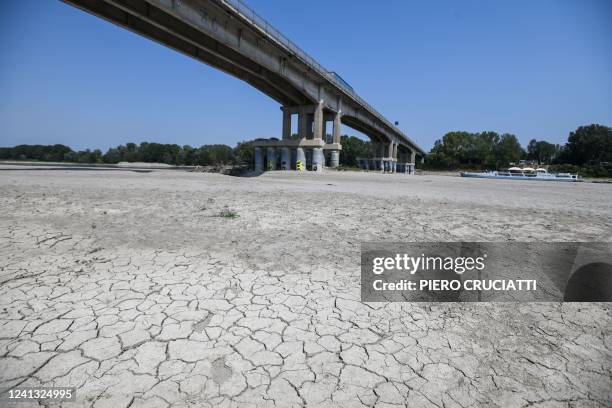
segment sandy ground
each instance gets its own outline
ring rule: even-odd
[[[612,405],[612,308],[610,304],[399,304],[363,304],[359,302],[359,253],[361,241],[533,241],[612,240],[612,185],[583,183],[574,184],[464,179],[431,175],[416,176],[351,173],[305,174],[276,172],[249,178],[160,170],[149,172],[28,169],[3,166],[0,175],[0,386],[77,386],[77,401],[63,406],[127,407],[324,406],[551,407],[600,407]],[[218,216],[227,209],[237,213],[235,218]]]

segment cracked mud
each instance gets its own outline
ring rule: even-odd
[[[61,406],[128,407],[277,407],[306,406],[392,407],[415,406],[452,407],[602,407],[612,405],[611,304],[392,304],[359,302],[359,242],[412,240],[559,241],[612,239],[612,190],[608,185],[515,182],[466,180],[452,177],[363,174],[268,174],[253,179],[166,171],[138,174],[129,172],[16,170],[0,172],[0,388],[15,386],[77,386],[77,399]],[[237,218],[218,217],[225,207],[237,213]]]

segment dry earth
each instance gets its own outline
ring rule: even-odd
[[[464,179],[452,177],[338,173],[320,175],[276,172],[250,178],[161,170],[143,173],[120,170],[74,170],[10,168],[0,171],[0,386],[76,386],[77,400],[62,406],[127,407],[325,406],[544,407],[611,407],[612,339],[611,304],[363,304],[359,302],[359,252],[361,241],[441,240],[520,241],[612,240],[612,186],[603,184],[566,184]],[[223,212],[238,217],[219,217]]]

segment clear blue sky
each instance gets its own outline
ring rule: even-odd
[[[390,1],[322,0],[296,1],[246,0],[250,6],[329,69],[339,72],[360,94],[390,120],[399,120],[401,128],[427,150],[446,132],[454,130],[512,132],[525,144],[533,137],[564,144],[568,132],[583,124],[598,123],[612,126],[612,0],[467,1]],[[49,0],[3,0],[0,4],[0,145],[62,143],[78,149],[106,148],[131,141],[147,141],[196,145],[215,143],[230,144],[257,137],[280,137],[281,115],[278,104],[245,83],[141,37],[60,2]],[[344,127],[343,133],[358,134],[349,128]]]

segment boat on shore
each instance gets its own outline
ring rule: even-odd
[[[526,180],[539,181],[550,181],[573,182],[581,181],[577,174],[563,173],[548,173],[547,169],[541,168],[536,169],[530,168],[522,168],[514,167],[503,171],[464,172],[460,172],[461,177],[483,178],[492,179]]]

